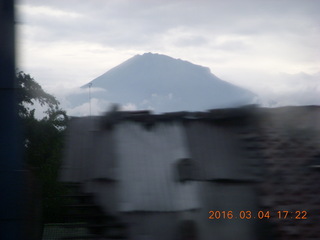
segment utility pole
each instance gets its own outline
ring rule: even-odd
[[[91,116],[91,89],[92,83],[91,82],[88,84],[89,88],[89,116]]]
[[[23,233],[23,212],[25,201],[23,201],[23,172],[22,149],[22,140],[20,126],[18,122],[17,108],[15,76],[15,45],[14,40],[15,36],[14,31],[14,0],[0,0],[0,89],[0,110],[1,114],[0,123],[0,240],[15,240],[26,239]]]

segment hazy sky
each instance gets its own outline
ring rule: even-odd
[[[212,73],[222,79],[246,88],[264,97],[274,99],[282,105],[320,104],[320,1],[313,0],[173,0],[21,0],[17,2],[17,43],[19,68],[30,74],[48,91],[60,97],[74,87],[79,87],[95,78],[134,55],[149,52],[164,54],[210,68]]]

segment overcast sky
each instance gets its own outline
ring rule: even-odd
[[[320,1],[313,0],[174,0],[21,0],[17,2],[17,35],[18,65],[20,69],[30,74],[48,91],[59,97],[68,92],[72,88],[85,84],[134,55],[149,52],[164,54],[210,68],[212,73],[222,79],[246,88],[264,97],[273,99],[284,105],[320,104]]]

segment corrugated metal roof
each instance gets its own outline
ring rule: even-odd
[[[92,140],[90,143],[91,149],[89,154],[90,156],[88,160],[90,163],[90,167],[88,177],[89,179],[102,180],[115,180],[118,178],[116,157],[115,156],[115,143],[112,129],[100,131],[96,131],[92,133]]]
[[[250,167],[246,165],[247,161],[243,152],[240,147],[240,143],[234,133],[228,128],[204,122],[196,121],[198,122],[193,122],[187,125],[185,129],[192,158],[199,165],[200,177],[201,180],[221,180],[225,179],[242,180],[252,180],[256,177],[249,171]]]
[[[276,225],[278,239],[320,239],[319,222],[319,184],[320,176],[319,172],[311,167],[312,161],[319,152],[320,134],[320,108],[315,106],[304,106],[302,107],[288,107],[273,109],[261,109],[260,114],[259,124],[264,127],[262,132],[265,146],[266,164],[265,168],[267,175],[259,188],[262,193],[260,196],[264,205],[271,211],[288,211],[293,214],[287,219],[280,219],[274,218],[269,220]],[[305,211],[306,219],[295,219],[299,212]]]
[[[92,145],[93,138],[92,133],[98,129],[98,118],[94,117],[85,117],[81,118],[73,118],[70,120],[66,137],[65,153],[60,173],[60,180],[64,182],[82,182],[88,178],[88,174],[91,174],[90,168],[91,164],[89,159],[91,159]]]
[[[198,207],[193,216],[199,226],[201,234],[200,239],[210,239],[214,236],[234,238],[237,234],[229,229],[236,229],[244,235],[243,239],[252,239],[251,225],[242,220],[239,225],[234,221],[209,221],[207,217],[210,210],[235,210],[254,209],[258,206],[254,199],[255,194],[253,186],[258,187],[265,194],[260,198],[268,198],[265,204],[270,210],[277,211],[289,207],[294,211],[308,210],[308,225],[301,221],[284,221],[274,218],[269,220],[278,225],[277,229],[282,229],[281,239],[289,238],[291,229],[296,229],[299,237],[304,240],[309,235],[315,238],[320,235],[318,229],[319,218],[316,214],[319,203],[319,193],[317,184],[320,177],[319,172],[309,166],[313,157],[319,152],[319,121],[320,114],[319,107],[290,107],[275,109],[259,109],[255,111],[239,109],[217,110],[204,113],[190,113],[186,112],[157,115],[151,115],[147,112],[129,113],[116,112],[112,117],[87,118],[75,119],[70,126],[69,144],[62,174],[65,181],[85,181],[86,191],[94,192],[100,205],[105,207],[105,210],[124,211],[181,211]],[[199,171],[199,182],[178,182],[175,176],[175,168],[181,159],[191,159],[190,165],[196,164]],[[260,174],[264,179],[261,186],[243,183],[258,179],[254,170],[267,169],[265,175]],[[188,178],[189,170],[182,169]],[[195,197],[200,195],[200,202]],[[239,144],[244,144],[243,150]]]
[[[192,182],[182,183],[177,180],[175,166],[179,159],[191,157],[186,147],[184,132],[182,126],[178,123],[160,123],[148,130],[139,124],[131,122],[124,122],[116,126],[114,130],[117,156],[119,167],[119,176],[120,200],[121,198],[120,209],[123,211],[175,211],[198,208],[199,204],[197,197],[197,193],[196,182]]]
[[[256,229],[258,222],[260,225],[262,220],[249,219],[249,220],[240,219],[239,215],[241,211],[251,211],[252,218],[256,217],[257,212],[262,209],[257,209],[257,198],[255,188],[253,184],[228,184],[205,181],[201,183],[200,187],[201,195],[201,204],[202,208],[198,211],[195,211],[192,219],[196,221],[199,227],[200,239],[204,240],[219,239],[231,239],[248,240],[259,239],[254,229]],[[219,219],[209,219],[210,214],[209,211],[214,211],[216,217],[216,210],[221,214]],[[232,211],[233,219],[229,219],[225,214],[230,211]]]
[[[179,222],[179,214],[175,212],[126,212],[123,216],[124,220],[128,226],[128,239],[141,240],[177,240],[182,238],[178,238],[177,230],[177,226]]]
[[[105,213],[114,215],[115,216],[119,215],[120,210],[119,207],[119,187],[116,181],[95,181],[91,180],[93,181],[87,181],[83,184],[83,188],[82,190],[86,193],[90,193],[94,195],[95,202],[105,211]]]

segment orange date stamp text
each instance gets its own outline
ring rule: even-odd
[[[248,211],[250,210],[244,211],[246,210],[240,211],[215,211],[211,210],[210,212],[209,210],[209,216],[208,218],[212,220],[225,219],[278,219],[293,219],[300,220],[307,219],[308,217],[308,212],[304,210],[303,211],[297,210],[299,211],[287,211],[283,210],[273,211]]]

